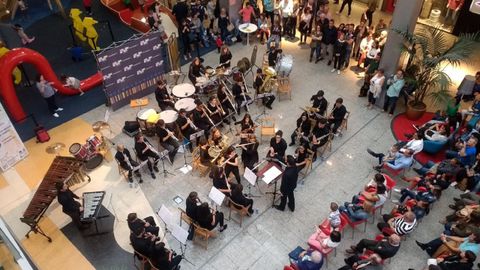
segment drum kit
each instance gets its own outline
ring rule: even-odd
[[[55,143],[53,144],[48,146],[45,151],[50,154],[53,154],[58,155],[60,151],[66,147],[65,144],[61,143]]]
[[[293,56],[291,55],[281,55],[277,62],[275,69],[278,76],[284,77],[288,77],[290,74],[292,70],[293,66]]]

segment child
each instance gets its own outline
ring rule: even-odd
[[[330,226],[332,227],[332,231],[339,227],[341,223],[340,215],[340,211],[338,209],[338,204],[334,202],[331,202],[330,207],[331,212],[330,213],[328,217],[329,223],[330,221]]]
[[[223,42],[220,35],[221,34],[217,35],[216,40],[217,50],[219,54],[220,52],[220,51],[223,45]]]
[[[22,26],[18,24],[15,24],[13,27],[13,28],[17,33],[20,38],[21,38],[23,46],[24,45],[26,45],[34,41],[35,39],[35,37],[30,38],[30,37],[27,36],[27,33],[26,35]]]
[[[75,90],[78,91],[79,91],[81,97],[84,93],[80,88],[80,81],[77,79],[73,77],[70,77],[65,75],[61,75],[61,80],[64,86]]]

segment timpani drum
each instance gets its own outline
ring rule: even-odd
[[[178,100],[175,104],[175,108],[178,112],[180,109],[184,109],[188,112],[190,112],[194,110],[196,106],[195,104],[195,100],[192,98],[185,98]]]
[[[181,83],[183,84],[179,84],[173,87],[172,92],[172,93],[175,97],[182,98],[188,97],[192,96],[195,92],[195,88],[192,84],[186,83]]]
[[[283,55],[277,63],[276,66],[276,70],[278,75],[281,76],[289,76],[292,70],[293,66],[293,56],[291,55]]]
[[[76,158],[80,160],[85,160],[88,158],[89,152],[89,146],[88,144],[82,145],[79,143],[73,143],[69,148],[69,152]]]
[[[176,111],[172,110],[166,110],[161,112],[160,113],[160,119],[161,119],[167,124],[173,123],[177,120],[178,116],[178,114]]]

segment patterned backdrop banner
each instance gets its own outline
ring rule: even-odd
[[[162,40],[160,32],[154,32],[135,38],[129,40],[112,48],[106,49],[96,54],[97,61],[99,68],[103,75],[104,90],[113,110],[115,110],[130,103],[130,100],[145,96],[153,92],[155,83],[164,73],[164,60],[162,56]]]

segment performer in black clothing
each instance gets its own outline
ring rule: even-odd
[[[325,113],[327,109],[328,103],[326,99],[324,97],[324,92],[323,90],[319,90],[316,95],[313,95],[310,100],[311,101],[313,102],[312,107],[316,109],[316,113],[320,114],[321,116],[325,115]]]
[[[239,159],[234,147],[230,146],[225,152],[223,157],[224,158],[220,160],[220,164],[226,163],[225,164],[225,173],[227,177],[229,177],[231,172],[232,173],[233,173],[238,184],[242,183],[241,182],[241,179],[239,169]]]
[[[254,81],[254,87],[256,90],[256,94],[259,95],[261,94],[265,96],[262,98],[262,102],[264,106],[270,109],[272,109],[272,107],[271,106],[275,99],[275,97],[271,92],[272,89],[261,89],[263,85],[264,81],[264,74],[262,73],[262,69],[258,68],[256,74]]]
[[[224,168],[219,166],[213,166],[210,175],[209,175],[211,179],[212,177],[213,186],[230,198],[232,189],[237,185],[233,183],[229,181],[228,181],[227,177],[226,177]]]
[[[168,109],[168,108],[173,109],[174,109],[174,103],[172,98],[168,92],[167,87],[167,85],[165,81],[161,79],[157,81],[157,87],[155,91],[155,97],[159,106],[160,107],[162,111]]]
[[[204,109],[204,105],[200,99],[196,99],[195,101],[196,107],[193,111],[193,122],[196,127],[202,130],[204,130],[205,134],[205,136],[208,136],[209,131],[213,124],[210,121]]]
[[[248,212],[250,215],[253,214],[254,210],[253,209],[253,200],[249,198],[245,197],[245,196],[243,193],[243,186],[240,184],[238,184],[232,191],[231,200],[235,203],[241,205],[245,207],[248,207]]]
[[[291,146],[295,145],[295,142],[296,138],[299,138],[300,143],[306,142],[305,138],[309,136],[311,127],[310,119],[308,118],[308,114],[305,112],[297,119],[296,124],[296,128],[292,134],[291,135],[291,143],[288,145]]]
[[[147,165],[151,174],[151,176],[154,180],[156,177],[153,171],[159,172],[157,165],[160,159],[160,156],[158,155],[158,151],[154,148],[142,134],[137,134],[135,137],[135,145],[134,147],[138,157],[141,161],[147,161]],[[150,160],[151,157],[154,161],[153,166],[151,161]]]
[[[213,230],[219,223],[220,227],[219,230],[220,232],[224,231],[227,227],[227,224],[224,224],[224,217],[223,213],[209,208],[209,207],[208,203],[204,202],[198,207],[197,216],[197,220],[200,226],[208,230]]]
[[[240,114],[241,107],[245,106],[247,113],[248,111],[247,103],[250,104],[251,102],[251,97],[242,90],[243,85],[243,81],[236,81],[234,85],[232,87],[232,93],[234,96],[235,100],[237,104],[237,112],[239,116]]]
[[[55,182],[55,186],[57,190],[57,198],[58,202],[62,205],[62,212],[70,216],[74,224],[81,230],[88,228],[88,226],[81,222],[81,215],[83,212],[83,208],[79,202],[75,200],[81,198],[79,197],[70,190],[69,191],[68,185],[62,182]]]
[[[233,105],[234,107],[234,105],[227,95],[225,87],[223,84],[220,84],[217,90],[217,97],[221,105],[227,116],[233,111],[235,111]],[[236,120],[235,116],[232,116],[232,118],[235,122]]]
[[[136,213],[129,213],[127,217],[127,221],[129,228],[131,232],[134,232],[140,228],[144,228],[146,232],[148,232],[156,236],[158,236],[159,231],[159,227],[158,226],[157,227],[154,219],[151,215],[143,219],[139,219]]]
[[[169,152],[169,159],[172,164],[173,164],[175,156],[177,152],[180,145],[179,144],[179,139],[175,137],[175,135],[167,128],[163,119],[159,119],[156,125],[156,133],[159,138],[159,139],[161,146]]]
[[[222,121],[226,123],[226,124],[230,124],[231,123],[227,120],[229,119],[224,119],[225,113],[222,108],[217,99],[215,96],[211,96],[206,106],[208,110],[209,115],[213,122],[221,127],[223,127]]]
[[[280,130],[279,130],[275,133],[275,137],[271,138],[270,143],[270,148],[267,154],[267,158],[273,158],[278,160],[282,162],[284,162],[285,158],[285,152],[287,148],[287,144],[285,140],[282,138],[283,134],[284,133]]]
[[[220,56],[219,67],[228,68],[230,68],[231,64],[232,55],[228,47],[227,46],[223,46],[221,50]]]
[[[186,213],[192,220],[196,221],[197,219],[197,215],[198,207],[201,203],[201,202],[198,197],[198,193],[194,191],[190,193],[186,200]]]
[[[179,265],[182,259],[182,255],[178,255],[173,251],[166,248],[165,249],[165,244],[162,242],[155,244],[150,260],[154,266],[158,269],[167,270],[177,270],[181,267]]]
[[[333,109],[331,113],[328,118],[328,123],[329,125],[333,125],[332,131],[336,136],[337,134],[337,129],[339,128],[343,121],[347,112],[346,108],[343,104],[343,99],[341,98],[337,98]]]
[[[136,173],[135,174],[139,179],[139,183],[143,182],[141,175],[138,168],[134,170],[139,164],[134,160],[132,158],[129,151],[121,144],[117,144],[117,151],[115,155],[115,158],[119,164],[122,168],[128,171],[128,181],[133,184],[132,172]]]
[[[282,51],[281,49],[277,49],[276,46],[275,42],[272,42],[269,49],[268,54],[268,62],[270,67],[275,67],[278,60],[278,55],[282,53]]]
[[[193,123],[191,119],[187,117],[186,112],[187,111],[183,108],[179,110],[178,117],[176,121],[177,124],[183,136],[189,140],[191,135],[196,132],[196,127]],[[193,150],[192,141],[188,146],[190,150],[191,153]]]
[[[203,65],[202,66],[201,61],[199,57],[195,57],[190,66],[188,76],[193,85],[195,86],[197,81],[196,77],[201,77],[204,73],[205,75],[205,69]]]
[[[289,155],[287,157],[287,166],[282,176],[280,191],[282,193],[280,205],[276,205],[275,208],[279,210],[284,211],[285,207],[287,203],[287,197],[288,199],[288,205],[289,209],[293,212],[295,210],[295,206],[294,191],[297,185],[298,173],[295,160],[293,156]]]
[[[130,241],[132,246],[135,251],[139,253],[148,258],[151,258],[152,255],[155,247],[155,242],[159,240],[158,237],[153,234],[145,232],[145,228],[139,227],[137,229],[130,234]]]
[[[212,158],[208,153],[209,147],[210,147],[207,141],[203,136],[202,138],[200,138],[198,143],[199,149],[200,162],[204,165],[208,167],[210,167],[212,163]]]
[[[298,172],[300,172],[306,165],[306,160],[308,157],[308,153],[305,145],[301,145],[296,149],[295,154],[295,160]]]
[[[323,118],[322,118],[317,121],[317,126],[313,129],[312,134],[310,141],[312,144],[311,148],[314,153],[313,158],[312,156],[312,161],[315,161],[317,157],[317,149],[321,147],[327,142],[329,138],[328,137],[330,133],[330,127],[331,126],[327,125],[327,120]]]
[[[248,144],[249,142],[249,145],[241,146],[242,148],[242,156],[241,156],[244,167],[245,168],[243,169],[248,168],[252,170],[255,166],[255,164],[259,161],[258,148],[259,144],[254,134],[249,134],[246,143]]]
[[[252,119],[251,118],[250,114],[246,113],[242,119],[241,121],[235,122],[236,125],[240,124],[241,125],[241,129],[240,133],[243,134],[250,134],[254,133],[255,129],[255,125]]]

